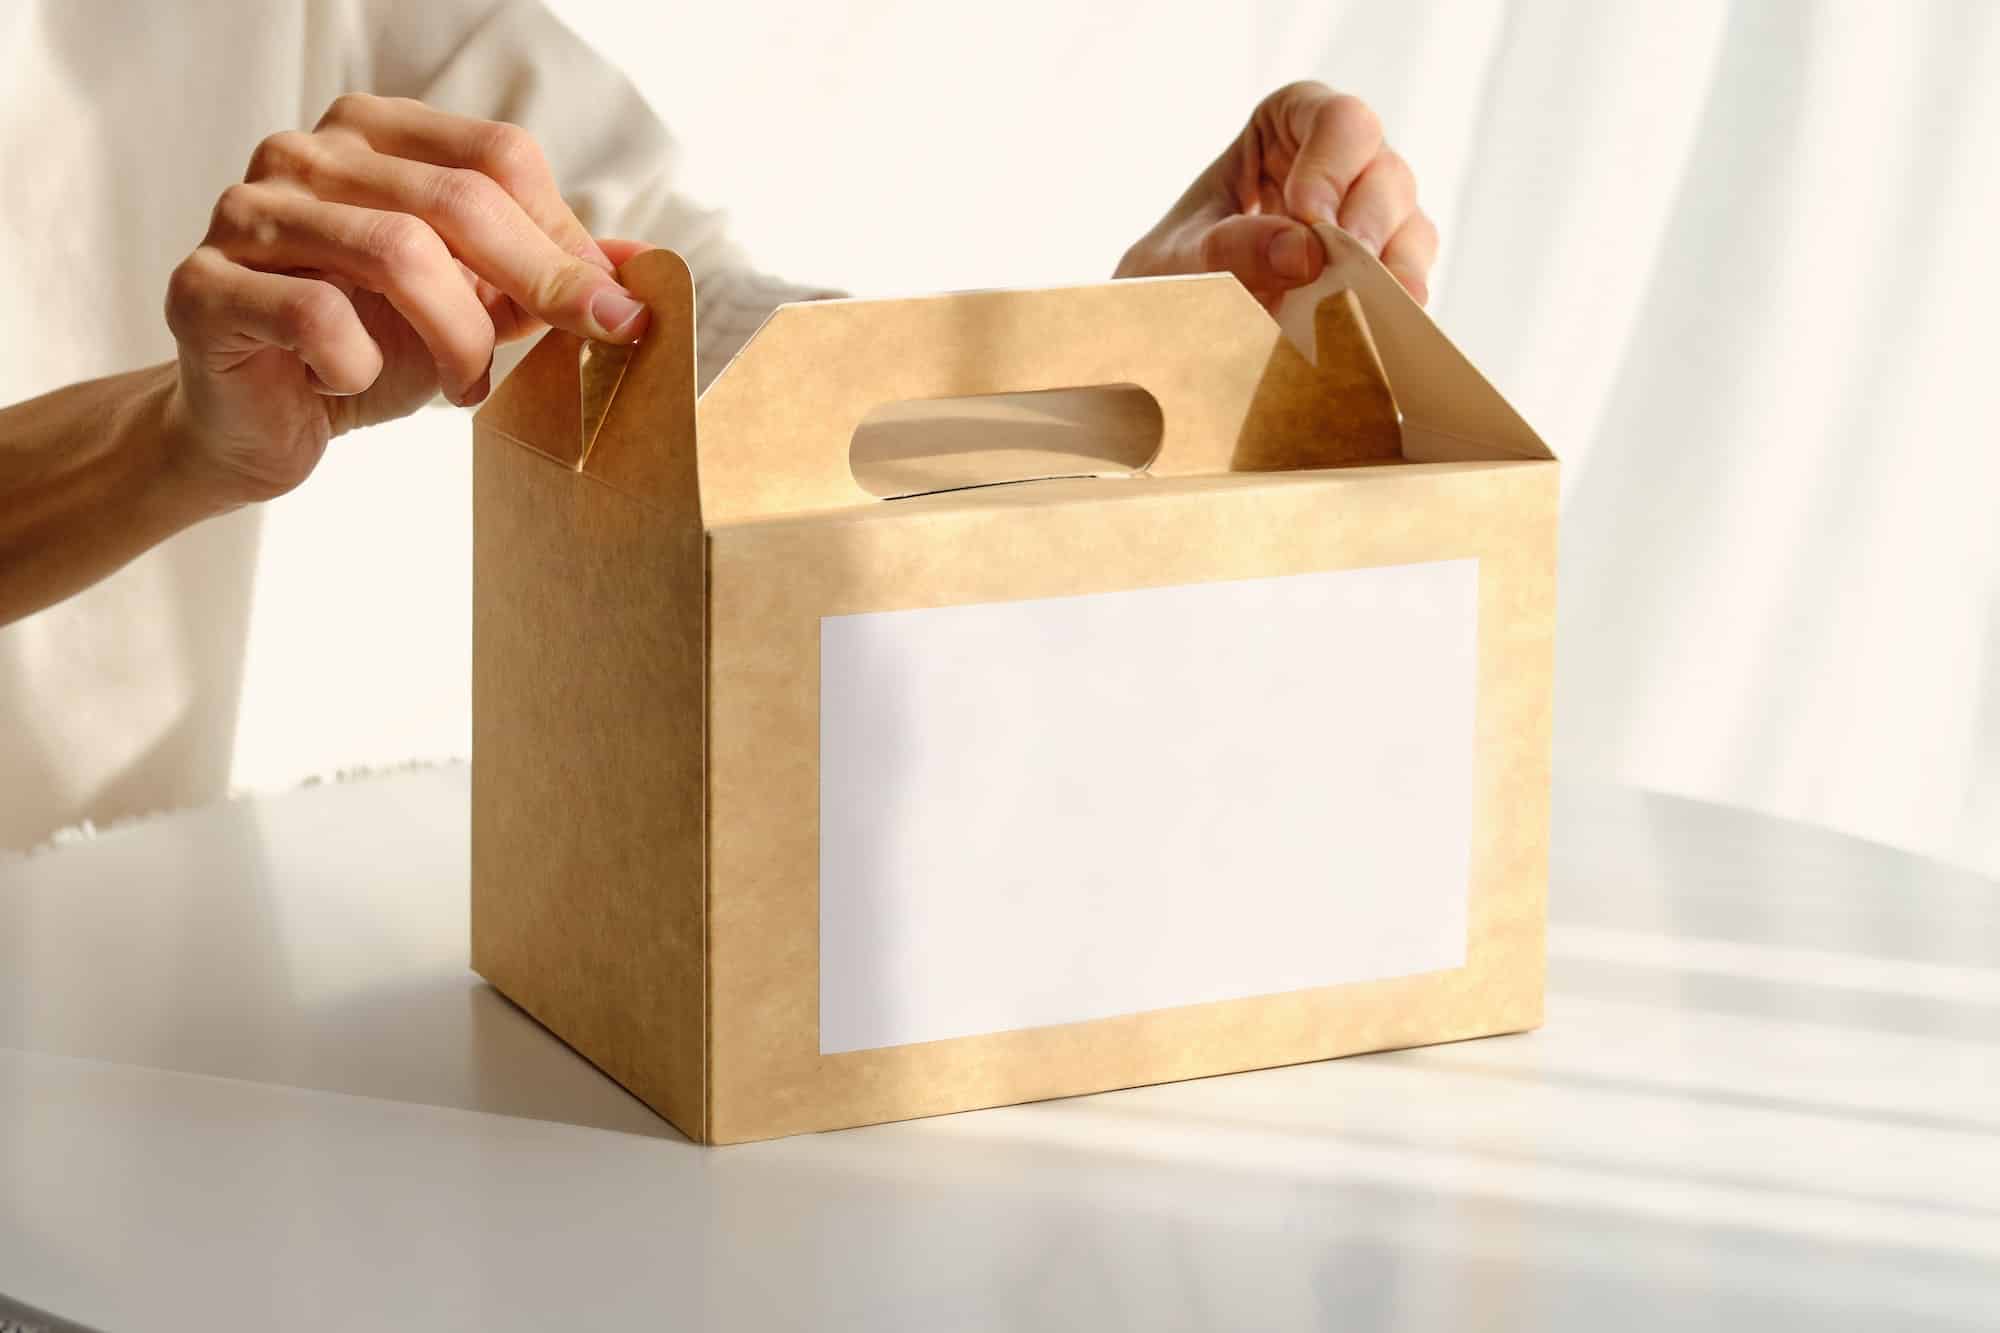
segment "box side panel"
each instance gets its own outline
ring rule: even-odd
[[[1145,499],[1120,482],[1113,502],[923,510],[867,523],[789,523],[718,530],[711,542],[710,854],[711,1100],[713,1138],[730,1142],[1520,1030],[1539,1024],[1542,1008],[1556,493],[1555,464],[1528,462],[1316,474],[1278,485],[1190,484]],[[822,1053],[819,1026],[820,618],[1452,560],[1478,561],[1472,800],[1465,967],[867,1050]],[[1215,911],[1229,911],[1229,885],[1216,885]],[[1040,956],[1019,959],[1029,986]]]
[[[589,1059],[692,1137],[704,1136],[703,540],[700,531],[485,431],[475,444],[472,882],[472,964],[477,971]]]
[[[1484,885],[1483,914],[1474,919],[1488,950],[1490,994],[1484,998],[1496,1031],[1523,1031],[1540,1026],[1544,1016],[1560,478],[1558,461],[1550,460],[1509,469],[1510,484],[1494,487],[1487,500],[1496,537],[1505,541],[1505,558],[1482,571],[1478,729],[1473,857],[1476,891]]]

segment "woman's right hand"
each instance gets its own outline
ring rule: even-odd
[[[173,272],[165,313],[178,344],[178,384],[169,410],[176,465],[221,508],[279,495],[305,480],[335,434],[410,413],[437,393],[468,407],[487,396],[494,347],[551,325],[600,341],[630,342],[644,330],[646,309],[616,282],[612,267],[639,247],[593,239],[564,201],[534,140],[519,127],[451,115],[413,101],[350,94],[337,100],[311,133],[276,133],[258,145],[243,182],[224,190],[202,244]]]

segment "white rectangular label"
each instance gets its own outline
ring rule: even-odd
[[[1459,967],[1465,964],[1476,665],[1477,560],[1459,560],[1048,599],[830,617],[821,619],[819,1044],[822,1054],[876,1048]]]

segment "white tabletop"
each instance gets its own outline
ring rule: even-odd
[[[412,772],[183,814],[0,865],[0,1293],[111,1330],[370,1328],[1388,1328],[1991,1327],[2000,1308],[2000,884],[1827,833],[1669,798],[1594,787],[1558,790],[1548,1026],[1530,1034],[738,1147],[693,1147],[466,970],[467,784],[462,768]]]

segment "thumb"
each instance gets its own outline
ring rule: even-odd
[[[1305,221],[1335,223],[1341,203],[1356,180],[1383,148],[1382,124],[1375,112],[1358,98],[1311,84],[1298,89],[1285,114],[1287,125],[1299,145],[1282,190],[1287,212]]]
[[[1201,257],[1203,270],[1231,272],[1260,301],[1315,281],[1325,266],[1325,251],[1308,227],[1288,217],[1270,214],[1236,215],[1212,226],[1203,239]]]

